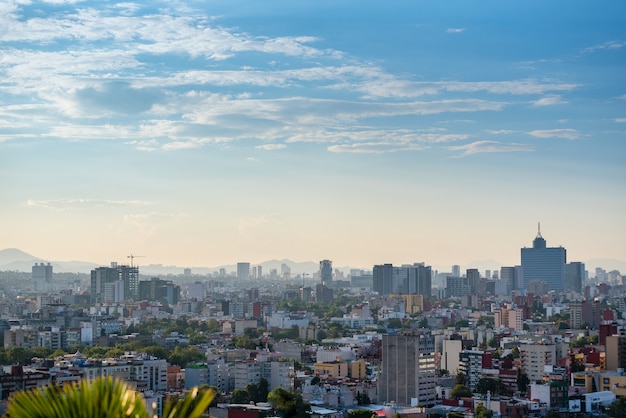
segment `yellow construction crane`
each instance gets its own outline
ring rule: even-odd
[[[131,268],[135,266],[134,265],[133,262],[134,258],[144,257],[146,256],[137,255],[129,254],[131,255],[127,256],[131,261]]]

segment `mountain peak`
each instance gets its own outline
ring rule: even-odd
[[[0,250],[0,265],[9,263],[17,261],[30,261],[39,260],[38,258],[21,250],[14,248],[9,248]]]

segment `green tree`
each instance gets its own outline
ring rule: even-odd
[[[92,380],[85,379],[79,382],[66,384],[61,387],[57,385],[50,385],[43,388],[16,392],[10,397],[6,413],[6,417],[17,418],[96,418],[123,417],[146,418],[150,417],[141,394],[130,389],[127,384],[109,377]],[[208,407],[213,396],[213,392],[208,390],[199,395],[198,389],[193,391],[181,401],[169,399],[164,406],[163,415],[172,418],[182,417],[195,418],[201,417]]]
[[[252,383],[248,384],[245,389],[248,394],[248,402],[251,401],[255,403],[261,402],[265,402],[267,401],[269,385],[267,379],[261,378],[258,384]]]
[[[31,358],[33,357],[31,351],[26,349],[22,347],[13,347],[6,351],[7,360],[9,364],[19,364],[24,365],[30,362]]]
[[[530,384],[530,380],[526,374],[521,371],[521,369],[518,369],[517,374],[517,383],[518,391],[519,391],[524,394],[527,392],[528,385]]]
[[[398,329],[402,327],[402,322],[400,319],[396,318],[390,318],[388,321],[388,328],[393,329]]]
[[[508,393],[507,387],[503,384],[501,380],[497,379],[487,378],[481,378],[476,385],[476,392],[486,395],[489,390],[493,395],[504,395]]]
[[[455,322],[454,326],[457,328],[464,328],[469,327],[469,320],[465,319],[461,319],[461,320]]]
[[[293,391],[289,391],[280,387],[278,387],[270,392],[268,396],[268,401],[272,406],[272,407],[278,411],[283,418],[289,418],[293,417],[302,418],[307,417],[310,412],[310,405],[303,401],[301,393]]]
[[[171,365],[178,365],[185,368],[187,364],[195,362],[205,361],[207,356],[194,347],[186,347],[176,346],[174,350],[170,353],[167,359]]]
[[[488,409],[481,403],[475,408],[474,413],[475,418],[491,418],[493,415],[493,411],[489,409]]]
[[[355,409],[348,412],[347,417],[348,418],[377,418],[377,414],[370,410],[362,409]]]
[[[158,358],[163,359],[167,359],[170,354],[170,351],[163,347],[158,345],[152,345],[140,349],[139,351]]]
[[[464,397],[470,397],[474,396],[470,388],[464,385],[457,384],[454,387],[451,391],[450,396],[455,399],[461,398]]]
[[[371,404],[371,400],[367,394],[368,393],[362,393],[359,391],[356,396],[357,404],[360,405],[367,405]]]
[[[233,404],[248,404],[250,401],[250,395],[246,389],[235,389],[232,393],[230,402]]]
[[[460,372],[456,375],[455,380],[455,385],[465,385],[466,383],[466,377],[464,373]]]
[[[256,343],[253,342],[248,336],[244,334],[236,338],[235,342],[235,346],[238,348],[243,348],[250,349],[252,350],[256,348]]]
[[[31,349],[31,353],[32,357],[45,358],[47,358],[52,352],[51,348],[45,347],[35,347]]]
[[[622,417],[626,416],[626,397],[620,397],[611,403],[607,409],[607,412],[610,417]]]

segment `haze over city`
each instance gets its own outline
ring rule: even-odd
[[[336,266],[370,267],[375,264],[423,261],[431,265],[468,264],[477,260],[493,259],[504,265],[519,265],[520,247],[531,245],[539,223],[549,246],[566,246],[568,260],[626,259],[624,208],[626,204],[626,4],[622,2],[434,2],[402,1],[387,5],[375,2],[180,2],[8,1],[0,3],[0,248],[17,248],[50,260],[82,260],[107,264],[133,253],[146,256],[145,263],[205,266],[283,258],[301,261],[332,259]]]

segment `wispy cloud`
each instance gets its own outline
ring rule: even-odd
[[[460,146],[450,146],[448,149],[452,151],[461,151],[463,156],[464,156],[482,153],[491,153],[514,152],[529,152],[534,150],[533,146],[528,144],[510,143],[506,143],[495,141],[491,141],[483,140]]]
[[[626,42],[622,41],[609,41],[601,44],[596,45],[585,48],[582,52],[585,53],[591,53],[604,50],[618,50],[626,47]]]
[[[626,118],[616,118],[615,121],[617,123],[626,123]]]
[[[448,28],[447,31],[447,33],[451,33],[455,34],[458,33],[462,33],[467,29],[463,28]]]
[[[270,151],[283,149],[287,147],[285,144],[263,144],[265,145],[261,145],[254,147],[261,150]]]
[[[343,144],[333,145],[328,147],[328,151],[335,153],[348,153],[375,154],[390,153],[404,151],[420,151],[429,148],[429,147],[425,145],[408,143],[410,144],[382,142],[372,142],[370,143],[363,143]]]
[[[153,212],[146,212],[148,213],[128,214],[123,217],[124,222],[131,225],[138,226],[144,226],[148,224],[152,224],[164,221],[165,220],[180,220],[188,217],[188,214],[183,212],[179,213]]]
[[[536,138],[563,138],[571,140],[577,139],[581,136],[580,132],[574,129],[553,129],[551,130],[536,130],[529,132],[529,136],[530,135]]]
[[[114,206],[138,206],[149,205],[150,202],[135,200],[118,200],[92,199],[79,198],[75,199],[64,199],[42,200],[37,200],[31,199],[26,202],[26,206],[33,207],[39,207],[59,211],[60,211],[97,207]]]
[[[546,106],[550,106],[567,103],[567,101],[563,100],[561,96],[556,95],[552,96],[545,97],[535,101],[532,106],[539,107]]]
[[[515,131],[511,130],[502,129],[500,130],[486,130],[487,133],[495,135],[510,135],[515,133]]]

